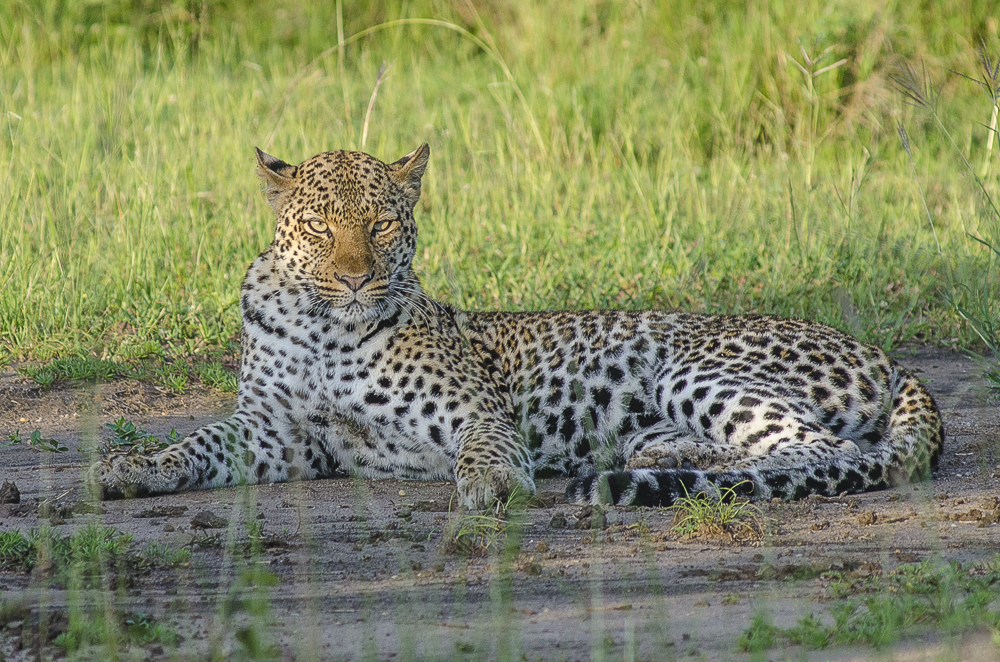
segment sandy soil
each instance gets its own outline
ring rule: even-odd
[[[541,503],[521,513],[509,537],[498,537],[494,552],[468,555],[447,545],[445,532],[456,526],[460,514],[448,512],[453,484],[341,479],[212,491],[100,504],[99,513],[86,513],[82,473],[109,422],[122,415],[152,433],[187,432],[231,413],[234,396],[194,391],[177,397],[143,384],[61,385],[45,392],[8,369],[0,375],[0,440],[18,428],[25,438],[35,428],[70,447],[66,453],[42,453],[16,445],[0,449],[0,478],[18,485],[21,503],[0,505],[0,531],[26,531],[48,523],[64,534],[95,520],[133,535],[138,548],[152,541],[193,550],[188,567],[137,571],[126,585],[102,598],[123,612],[147,614],[184,637],[179,649],[156,644],[120,653],[124,659],[202,659],[207,653],[244,660],[251,653],[283,659],[506,659],[557,660],[610,659],[748,659],[734,643],[756,612],[766,609],[778,625],[790,626],[807,613],[825,614],[822,570],[846,569],[859,575],[889,572],[898,565],[930,558],[966,562],[993,558],[1000,548],[1000,526],[988,520],[999,499],[1000,406],[981,376],[982,367],[961,354],[923,347],[899,353],[898,358],[927,382],[944,414],[947,449],[935,481],[878,493],[784,504],[763,504],[765,537],[755,544],[733,544],[720,539],[685,540],[670,531],[671,515],[658,510],[611,508],[603,518],[561,501],[565,480],[540,480]],[[988,660],[1000,657],[985,631],[947,638],[929,634],[879,653],[863,646],[811,652],[781,645],[767,653],[766,659]],[[2,599],[21,596],[50,615],[67,612],[81,600],[79,592],[48,584],[40,573],[0,572]],[[34,659],[21,624],[0,628],[0,649],[11,659]],[[263,522],[265,534],[258,552],[248,552],[248,525]]]

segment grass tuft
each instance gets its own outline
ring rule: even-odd
[[[534,496],[517,489],[505,498],[496,500],[491,506],[482,512],[474,513],[459,511],[451,516],[443,533],[442,553],[465,556],[483,555],[497,552],[503,550],[508,539],[507,533],[511,527],[516,528],[520,520],[519,516],[532,502]]]
[[[719,488],[717,493],[711,495],[700,492],[693,496],[687,495],[678,499],[668,510],[673,512],[674,518],[671,530],[687,538],[704,537],[722,537],[734,543],[751,543],[760,541],[763,535],[762,514],[758,508],[745,499],[738,497],[736,489],[739,484],[731,488]]]

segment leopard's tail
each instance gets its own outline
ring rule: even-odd
[[[910,481],[928,479],[936,466],[943,447],[944,435],[940,414],[929,392],[916,378],[895,365],[891,387],[892,399],[888,424],[882,438],[860,455],[827,459],[823,465],[794,466],[775,468],[767,467],[767,458],[761,458],[761,467],[725,471],[702,471],[695,469],[642,469],[606,471],[578,477],[571,481],[566,490],[567,500],[576,503],[606,503],[660,507],[673,505],[680,498],[702,494],[714,498],[746,497],[753,500],[798,499],[813,494],[828,496],[879,490]]]
[[[600,472],[574,478],[566,488],[566,499],[572,503],[631,505],[662,507],[673,505],[680,498],[702,494],[711,498],[744,497],[756,500],[763,498],[759,486],[767,484],[766,477],[757,471],[709,472],[694,470],[655,469],[634,469]]]

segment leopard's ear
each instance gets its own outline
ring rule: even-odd
[[[267,154],[255,147],[258,166],[257,173],[265,182],[265,191],[269,202],[276,212],[281,204],[282,194],[291,188],[294,183],[294,178],[296,171],[296,167],[282,161]]]
[[[403,188],[404,194],[413,205],[419,198],[421,190],[421,179],[424,173],[429,159],[430,149],[428,143],[423,143],[420,147],[388,166]]]

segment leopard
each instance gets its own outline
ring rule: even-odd
[[[257,172],[276,219],[274,241],[252,262],[240,289],[241,355],[236,412],[154,453],[116,452],[100,457],[89,475],[101,498],[114,499],[205,489],[351,475],[365,479],[454,480],[458,504],[477,510],[516,494],[534,494],[536,479],[568,475],[566,496],[571,503],[668,507],[684,496],[703,493],[759,500],[787,500],[873,491],[931,477],[944,447],[941,416],[928,388],[881,349],[819,322],[760,314],[719,315],[663,310],[467,311],[429,297],[413,268],[418,228],[414,216],[431,150],[426,143],[391,164],[359,151],[332,150],[292,165],[256,149]]]

